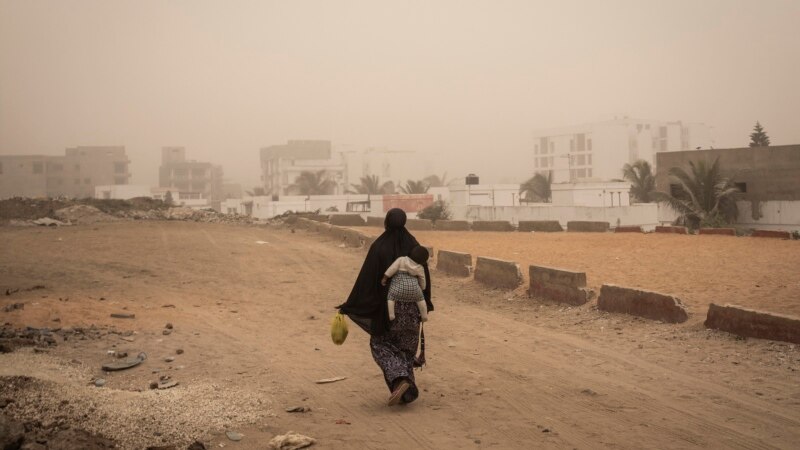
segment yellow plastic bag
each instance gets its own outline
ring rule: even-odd
[[[348,334],[348,326],[344,316],[340,313],[337,312],[332,320],[331,325],[331,337],[335,345],[342,345],[345,341]]]

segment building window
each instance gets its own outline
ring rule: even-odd
[[[745,182],[738,182],[734,183],[736,188],[742,193],[746,193],[747,191],[747,183]]]
[[[586,169],[580,168],[582,169],[577,169],[577,177],[580,178],[585,178],[586,176]]]
[[[581,154],[577,155],[577,165],[581,165],[581,166],[586,164],[586,158],[584,154]]]
[[[118,174],[127,172],[126,171],[127,165],[127,163],[121,162],[118,162],[114,163],[114,172]]]
[[[32,167],[33,173],[34,174],[42,174],[43,172],[43,163],[39,162],[34,162]]]
[[[587,151],[592,151],[592,139],[587,139],[586,141]]]

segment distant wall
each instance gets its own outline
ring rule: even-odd
[[[538,221],[553,220],[557,221],[565,228],[568,221],[600,221],[609,222],[611,227],[622,226],[642,226],[645,231],[653,230],[658,223],[658,206],[652,203],[618,207],[588,207],[566,206],[520,206],[498,207],[481,206],[453,207],[454,219],[463,219],[478,221],[502,220],[517,224],[521,221]]]

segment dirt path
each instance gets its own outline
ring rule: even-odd
[[[427,328],[429,366],[417,374],[423,392],[419,401],[406,407],[387,408],[383,380],[369,353],[367,335],[354,328],[342,348],[331,344],[328,325],[334,306],[346,296],[364,255],[361,251],[340,248],[314,234],[261,228],[173,222],[150,222],[56,229],[0,230],[0,288],[46,285],[45,291],[20,292],[1,301],[25,301],[25,309],[0,314],[0,319],[17,325],[52,326],[54,317],[62,327],[112,323],[108,313],[122,310],[137,314],[134,320],[112,322],[118,330],[136,330],[134,344],[112,336],[58,345],[46,358],[79,359],[85,372],[95,374],[110,345],[143,349],[152,357],[140,367],[108,376],[106,390],[145,395],[155,367],[183,382],[176,389],[189,391],[194,385],[214,385],[221,392],[216,411],[246,437],[236,444],[217,432],[209,440],[236,449],[260,449],[271,436],[291,430],[317,438],[317,448],[707,448],[792,448],[800,439],[800,353],[792,345],[753,340],[743,341],[693,325],[677,327],[600,313],[590,307],[568,308],[534,303],[516,293],[483,290],[470,282],[438,276],[433,279],[436,309]],[[119,415],[155,415],[149,426],[162,436],[143,436],[150,446],[170,439],[174,414],[186,408],[186,403],[171,404],[156,413],[129,411],[119,402]],[[7,364],[13,355],[0,355],[0,375],[40,373],[36,355],[18,354],[15,365]],[[256,399],[264,404],[254,424],[242,425],[236,410],[251,410]],[[347,380],[325,385],[314,384],[316,379],[347,375]],[[299,405],[311,406],[312,412],[290,415],[284,408]],[[178,347],[186,351],[170,365],[162,361]],[[176,330],[167,337],[160,332],[167,321]]]

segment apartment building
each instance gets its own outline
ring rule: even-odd
[[[268,194],[281,196],[294,194],[292,186],[300,174],[305,171],[316,172],[324,170],[328,178],[334,181],[336,185],[334,194],[342,194],[346,188],[345,167],[339,154],[334,158],[330,141],[322,140],[289,140],[287,144],[270,146],[260,149],[261,171],[261,182]]]
[[[124,146],[82,146],[66,149],[64,156],[32,155],[14,155],[0,156],[0,198],[19,197],[54,197],[63,196],[76,198],[91,197],[95,196],[95,187],[102,185],[124,185],[130,182],[129,162]]]
[[[222,183],[223,179],[223,171],[221,166],[210,163],[186,159],[186,152],[184,147],[163,147],[162,152],[162,162],[159,168],[159,191],[170,191],[174,201],[183,200],[198,202],[203,201],[210,206],[218,206],[223,197]]]
[[[607,121],[539,131],[534,134],[534,171],[542,173],[553,172],[553,183],[576,182],[584,180],[610,180],[622,178],[622,166],[643,159],[655,165],[655,153],[660,152],[684,151],[699,148],[708,148],[713,144],[709,127],[699,123],[668,122],[626,118]]]

